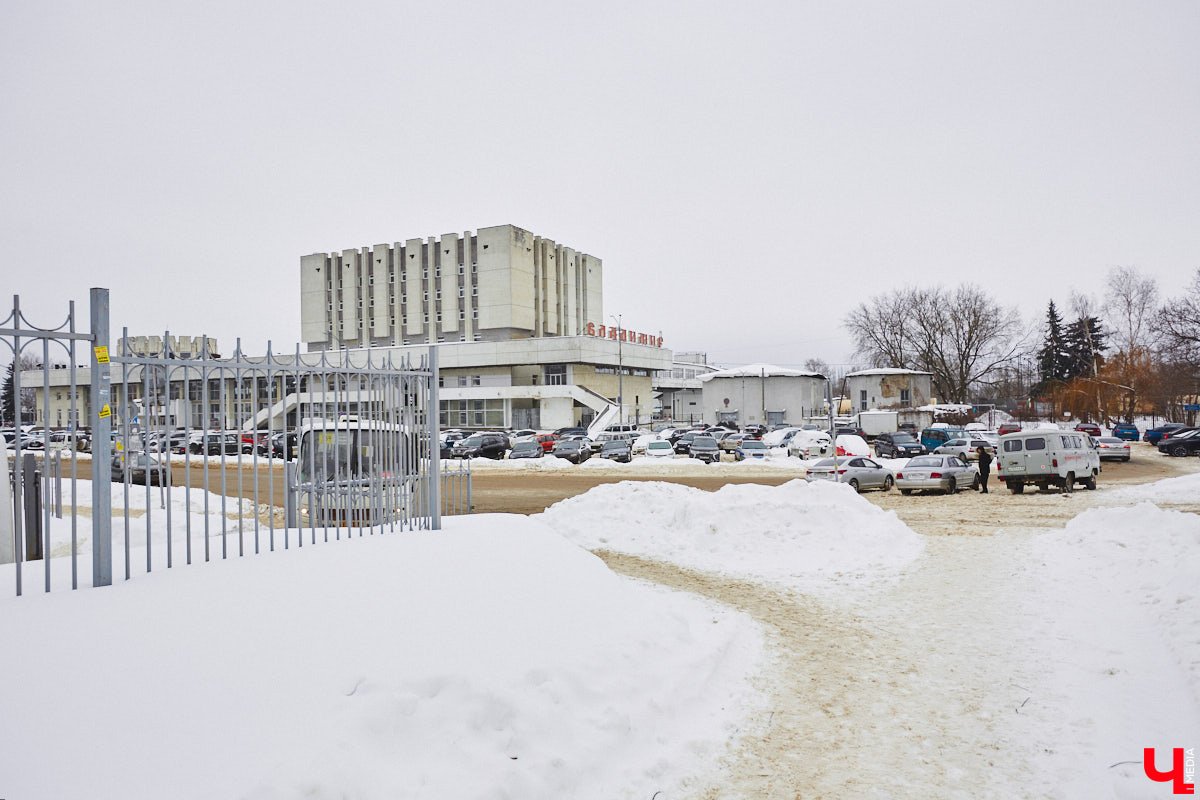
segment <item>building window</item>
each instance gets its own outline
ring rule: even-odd
[[[472,319],[474,320],[478,320],[478,309],[473,309],[472,312]]]
[[[465,311],[460,311],[458,317],[460,321],[466,320],[465,319]]]
[[[911,394],[909,389],[900,389],[900,403],[907,404],[911,403]]]

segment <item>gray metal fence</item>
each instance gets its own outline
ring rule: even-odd
[[[117,349],[108,346],[107,289],[92,290],[90,331],[77,333],[74,303],[62,326],[38,329],[23,318],[19,297],[0,337],[12,349],[16,365],[32,342],[41,345],[41,365],[23,374],[41,378],[11,446],[13,491],[11,532],[0,526],[0,565],[11,559],[16,593],[22,594],[31,536],[38,541],[45,590],[79,586],[79,561],[91,559],[92,585],[111,584],[114,547],[127,580],[139,571],[254,554],[391,531],[440,528],[441,514],[470,513],[470,472],[462,467],[446,472],[439,459],[436,347],[405,355],[367,350],[276,354],[269,344],[265,356],[246,356],[238,343],[229,359],[212,352],[208,337],[198,338],[196,351],[180,352],[170,334],[133,341],[125,330]],[[91,480],[91,506],[84,505],[79,484]],[[22,370],[16,368],[15,394],[23,398]],[[87,348],[91,366],[78,365],[79,348]],[[40,501],[28,503],[30,485],[39,487]],[[61,349],[65,363],[56,365],[49,355]],[[52,580],[52,563],[65,566]]]

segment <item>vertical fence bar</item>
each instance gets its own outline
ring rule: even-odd
[[[72,441],[71,445],[71,552],[72,590],[78,589],[78,561],[77,520],[78,513],[77,492],[77,457],[82,435],[80,429],[76,395],[78,390],[77,377],[76,348],[75,340],[72,336],[69,345],[70,393],[69,415],[71,422],[70,428]],[[70,301],[69,320],[69,332],[73,335],[76,331],[75,301]]]
[[[92,432],[92,582],[95,587],[112,585],[112,581],[111,440],[111,373],[107,352],[109,344],[109,297],[107,289],[93,287],[90,291],[91,371],[89,406],[89,426]]]
[[[51,499],[49,489],[50,485],[49,478],[51,465],[50,448],[51,444],[49,399],[50,395],[50,384],[49,380],[51,365],[49,357],[49,338],[42,338],[43,402],[43,423],[42,428],[44,437],[42,461],[42,472],[45,477],[42,501],[42,535],[43,539],[42,554],[44,565],[44,592],[51,592],[50,555]]]
[[[429,406],[427,410],[427,440],[429,444],[430,484],[429,522],[432,530],[441,530],[441,483],[439,475],[440,467],[440,404],[438,380],[439,370],[438,349],[436,345],[429,345]]]

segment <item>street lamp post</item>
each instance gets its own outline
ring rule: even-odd
[[[622,353],[623,329],[621,321],[622,315],[617,315],[610,315],[610,318],[615,318],[617,322],[618,332],[618,405],[619,417],[618,424],[624,425],[623,402],[623,364]]]

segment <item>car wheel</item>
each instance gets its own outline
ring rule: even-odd
[[[1007,485],[1010,490],[1013,494],[1022,494],[1024,490],[1024,482],[1014,480],[1008,482]]]
[[[1130,461],[1131,457],[1128,456],[1124,458],[1123,461],[1127,463]]]
[[[1083,483],[1086,489],[1091,490],[1095,490],[1097,485],[1096,478],[1094,474],[1085,479]]]
[[[952,495],[957,493],[957,483],[955,479],[951,478],[949,482],[947,493]]]
[[[974,491],[979,489],[979,476],[975,475],[972,479],[971,486],[970,484],[970,489]]]
[[[1070,471],[1067,475],[1062,487],[1062,492],[1068,494],[1074,492],[1075,474]]]
[[[910,496],[914,490],[910,489],[901,489],[900,491],[902,495],[906,496]]]
[[[1187,448],[1181,445],[1180,446],[1176,446],[1170,450],[1172,456],[1181,457],[1187,456]]]
[[[894,484],[894,479],[889,475],[885,477],[883,487],[883,491],[887,492],[891,490]]]

